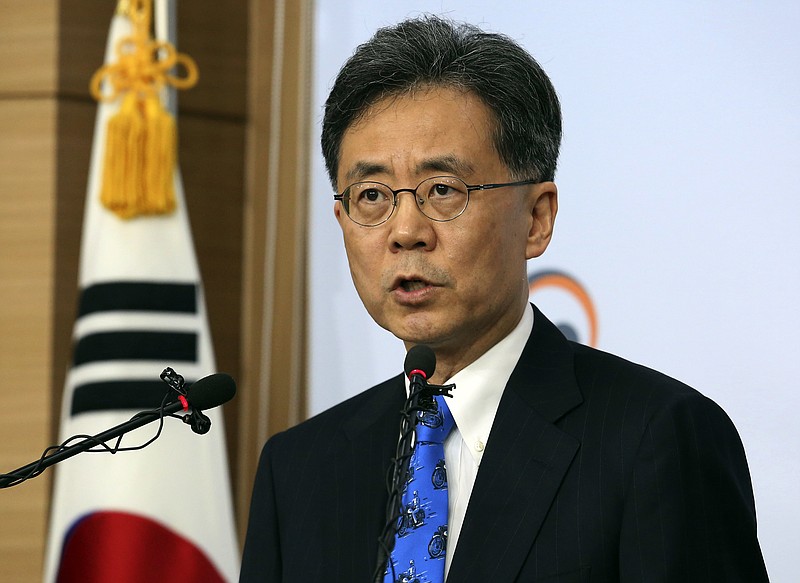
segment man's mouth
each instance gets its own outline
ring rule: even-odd
[[[415,292],[430,287],[435,287],[435,284],[417,274],[408,274],[401,276],[396,276],[389,289],[406,292]]]
[[[411,280],[401,280],[399,287],[403,289],[404,291],[409,292],[417,291],[426,287],[430,284],[422,280],[416,279]]]

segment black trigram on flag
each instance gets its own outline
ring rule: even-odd
[[[121,328],[90,332],[76,339],[73,356],[73,367],[101,362],[116,361],[128,362],[147,361],[167,361],[177,368],[182,363],[198,363],[198,331],[179,331],[167,329],[173,316],[197,315],[197,286],[192,284],[153,282],[113,282],[90,285],[81,294],[77,320],[90,317],[98,318],[105,314],[119,314],[117,320],[123,320],[125,314],[135,313],[139,320],[144,312],[151,315],[150,321],[161,321],[166,329],[154,330]],[[115,378],[81,383],[74,388],[70,413],[74,415],[88,411],[126,409],[150,409],[158,407],[168,387],[157,378],[139,380]]]

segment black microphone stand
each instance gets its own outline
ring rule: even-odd
[[[10,487],[28,479],[38,476],[47,468],[66,459],[70,458],[95,446],[119,437],[128,432],[185,408],[181,401],[175,401],[168,404],[161,409],[142,412],[131,419],[96,435],[87,437],[78,443],[60,448],[53,454],[46,456],[13,471],[8,474],[0,475],[0,488]]]
[[[90,449],[95,446],[100,446],[110,453],[140,449],[151,443],[160,435],[162,429],[149,441],[143,445],[131,448],[119,449],[119,440],[114,448],[108,447],[104,442],[117,438],[121,439],[122,435],[156,420],[160,420],[181,410],[189,414],[182,417],[183,422],[189,424],[195,433],[204,434],[210,430],[211,420],[200,411],[198,405],[207,408],[218,406],[231,398],[235,392],[235,386],[229,376],[220,373],[206,377],[195,384],[199,387],[204,381],[203,390],[193,398],[186,389],[184,378],[168,366],[159,376],[178,396],[178,400],[166,403],[169,393],[164,398],[159,408],[138,413],[129,420],[94,436],[86,436],[82,435],[71,437],[60,445],[48,448],[39,459],[15,470],[8,474],[0,474],[0,489],[16,485],[41,474],[46,468]],[[84,439],[72,445],[66,445],[79,437]],[[56,452],[47,455],[52,449]],[[211,393],[209,387],[216,389]]]

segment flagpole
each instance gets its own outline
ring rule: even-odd
[[[156,40],[166,41],[177,48],[177,0],[155,0],[154,7],[154,32]],[[167,84],[162,89],[162,102],[166,110],[177,120],[177,90],[172,86]]]

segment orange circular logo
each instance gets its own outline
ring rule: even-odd
[[[593,347],[597,346],[598,331],[597,314],[592,300],[584,286],[569,274],[559,271],[539,271],[528,275],[530,299],[551,318],[568,339],[587,344]]]

